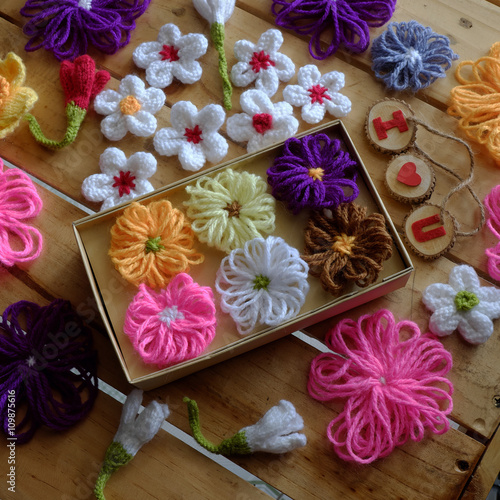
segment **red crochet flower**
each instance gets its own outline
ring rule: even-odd
[[[327,334],[326,344],[334,353],[322,353],[314,359],[311,366],[308,387],[310,395],[317,400],[326,401],[341,398],[345,401],[344,409],[328,426],[327,435],[340,459],[366,464],[390,454],[396,446],[402,445],[410,438],[415,441],[421,441],[427,428],[437,434],[444,434],[450,426],[446,416],[451,413],[453,385],[444,377],[452,365],[452,356],[432,334],[422,335],[417,325],[409,320],[396,323],[391,312],[387,310],[380,310],[375,314],[362,316],[356,321],[349,319],[342,320]]]

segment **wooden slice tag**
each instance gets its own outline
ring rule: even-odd
[[[368,110],[365,126],[367,136],[369,140],[375,148],[386,153],[398,153],[403,151],[410,147],[415,142],[416,130],[416,124],[405,119],[414,115],[411,109],[405,102],[394,99],[386,99],[377,102]]]
[[[420,157],[412,153],[395,156],[389,163],[385,175],[385,183],[391,195],[399,201],[414,204],[423,202],[431,197],[435,184],[435,175],[434,170],[429,163]]]
[[[406,216],[403,225],[405,239],[411,250],[416,254],[425,259],[430,260],[436,259],[451,249],[455,242],[455,236],[457,228],[457,223],[448,211],[443,211],[441,220],[440,215],[441,211],[441,207],[431,204],[423,204],[415,209]]]

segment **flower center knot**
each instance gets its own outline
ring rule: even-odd
[[[272,123],[273,119],[272,115],[265,113],[261,113],[259,114],[255,114],[252,119],[252,124],[257,133],[263,134],[272,128]]]
[[[249,63],[251,65],[253,72],[258,73],[261,69],[266,70],[270,66],[275,66],[275,62],[271,60],[269,55],[262,51],[258,52],[254,52],[252,57]]]
[[[324,87],[318,84],[317,84],[308,89],[309,94],[311,99],[311,103],[319,102],[319,104],[323,104],[324,99],[329,100],[331,100],[331,97],[326,93],[328,89]]]
[[[120,109],[123,115],[132,115],[136,113],[141,109],[141,104],[133,95],[129,95],[120,101]]]
[[[130,171],[120,171],[118,176],[114,176],[113,178],[115,182],[111,187],[118,187],[119,191],[119,196],[121,197],[125,194],[129,195],[131,189],[135,188],[135,184],[133,181],[137,178],[132,175]]]
[[[407,60],[413,64],[415,64],[421,59],[421,55],[420,54],[417,50],[412,47],[410,47],[407,52],[405,56]]]
[[[3,77],[0,76],[0,106],[2,105],[3,101],[7,99],[10,95],[10,85],[7,79]]]
[[[240,211],[242,207],[237,201],[233,201],[230,205],[229,202],[226,207],[223,208],[228,212],[228,217],[239,217]]]
[[[184,135],[187,139],[188,142],[193,142],[191,143],[197,144],[203,140],[204,139],[200,136],[202,135],[202,131],[197,124],[193,129],[186,128],[185,131]]]
[[[334,240],[335,240],[332,246],[332,250],[349,256],[351,253],[354,241],[356,240],[355,236],[349,236],[344,233],[340,235],[335,236]]]
[[[254,290],[259,290],[263,289],[267,291],[267,289],[271,281],[269,278],[261,274],[258,274],[253,281],[254,286],[253,287]]]
[[[458,311],[469,311],[480,303],[480,301],[476,295],[472,292],[466,291],[465,290],[457,293],[454,300],[456,307]]]
[[[308,171],[308,175],[314,180],[322,181],[322,180],[324,173],[324,169],[320,168],[322,167],[318,167],[316,168],[310,168]]]
[[[158,53],[162,56],[162,61],[167,61],[171,62],[178,61],[179,59],[178,53],[179,49],[174,46],[163,45],[163,46],[162,50]]]
[[[169,328],[172,321],[179,319],[185,319],[185,318],[182,312],[178,310],[177,306],[168,307],[167,305],[158,315],[160,321],[165,322]]]
[[[151,252],[156,253],[161,250],[165,249],[165,246],[161,244],[161,237],[159,236],[155,238],[150,238],[146,241],[145,248],[146,254]]]
[[[92,0],[79,0],[78,4],[78,8],[79,7],[89,11],[90,9],[91,11],[92,4]]]

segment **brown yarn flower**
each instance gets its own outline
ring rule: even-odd
[[[302,258],[308,263],[310,274],[319,278],[323,288],[334,294],[340,291],[348,281],[354,281],[358,287],[365,287],[376,281],[382,268],[382,262],[390,258],[392,254],[392,239],[386,228],[384,216],[377,213],[366,216],[366,208],[353,203],[344,203],[332,211],[332,218],[328,217],[321,211],[313,212],[309,219],[305,232],[305,249]]]
[[[189,271],[189,265],[202,263],[205,257],[193,248],[195,235],[188,221],[182,212],[172,207],[171,203],[166,200],[153,202],[146,206],[136,202],[127,207],[111,229],[111,244],[109,254],[115,267],[126,280],[137,286],[142,282],[153,288],[158,287],[163,288],[178,273]]]

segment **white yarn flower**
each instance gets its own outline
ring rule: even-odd
[[[253,425],[246,427],[240,430],[245,434],[247,444],[252,453],[257,452],[264,452],[280,454],[305,446],[307,442],[306,436],[300,432],[304,426],[303,418],[297,412],[294,406],[291,402],[282,399],[279,404],[269,409],[259,421]]]
[[[188,84],[194,83],[200,79],[202,74],[202,68],[197,59],[207,52],[208,42],[204,35],[191,33],[183,37],[177,25],[169,23],[161,27],[156,41],[142,43],[133,51],[133,60],[137,66],[146,70],[146,80],[152,87],[164,88],[171,84],[174,77],[183,83]]]
[[[280,81],[286,82],[290,80],[295,73],[295,66],[292,60],[287,56],[278,51],[283,43],[283,35],[278,29],[270,29],[261,35],[256,45],[246,39],[235,42],[234,53],[239,62],[232,67],[231,74],[231,79],[235,86],[244,87],[255,81],[255,87],[271,97],[277,92]]]
[[[152,154],[144,152],[138,152],[132,155],[127,159],[123,151],[114,147],[109,147],[101,154],[99,164],[102,173],[92,175],[83,180],[82,193],[87,200],[94,202],[103,202],[100,209],[102,211],[124,202],[127,202],[137,197],[150,192],[155,189],[147,179],[156,172],[157,162]]]
[[[165,102],[166,97],[163,91],[153,87],[146,89],[143,81],[135,75],[127,75],[121,81],[118,91],[108,89],[97,95],[94,101],[94,108],[98,114],[108,115],[101,121],[101,131],[108,140],[121,140],[128,132],[141,137],[146,137],[151,135],[156,131],[157,121],[154,115],[161,109]]]
[[[217,132],[225,121],[225,112],[220,105],[210,104],[198,111],[195,105],[188,101],[179,101],[172,106],[170,119],[172,127],[159,130],[154,137],[154,147],[159,154],[167,156],[178,155],[182,168],[189,171],[197,171],[202,168],[207,160],[213,163],[221,161],[228,152],[228,145],[227,140]]]
[[[308,265],[301,259],[298,251],[286,243],[282,238],[270,236],[265,239],[256,238],[245,243],[244,247],[236,249],[223,259],[217,273],[215,286],[221,297],[221,308],[224,312],[229,313],[235,322],[239,333],[245,335],[251,332],[257,324],[276,326],[298,315],[310,287],[307,281]]]
[[[298,81],[299,85],[287,85],[283,91],[283,96],[286,101],[294,106],[301,107],[301,116],[304,121],[311,124],[319,123],[324,117],[327,111],[332,115],[338,118],[346,116],[351,110],[351,102],[349,98],[339,93],[339,90],[343,88],[345,84],[345,77],[342,72],[332,71],[322,76],[316,65],[311,64],[300,68],[298,72]]]
[[[193,4],[196,9],[210,24],[215,23],[225,23],[231,16],[235,7],[235,0],[193,0]]]
[[[292,106],[285,102],[272,103],[269,97],[262,90],[253,89],[243,92],[240,98],[240,103],[244,113],[235,114],[227,119],[227,132],[231,139],[241,142],[247,142],[247,151],[250,153],[287,139],[297,132],[299,124],[297,119],[292,116],[293,112]]]
[[[465,340],[473,344],[483,343],[493,334],[493,324],[492,320],[500,317],[500,289],[492,287],[481,287],[478,276],[472,267],[465,265],[460,265],[453,268],[449,277],[449,284],[433,283],[423,291],[422,299],[427,308],[433,311],[429,323],[429,327],[432,332],[439,336],[451,335],[457,328]]]

